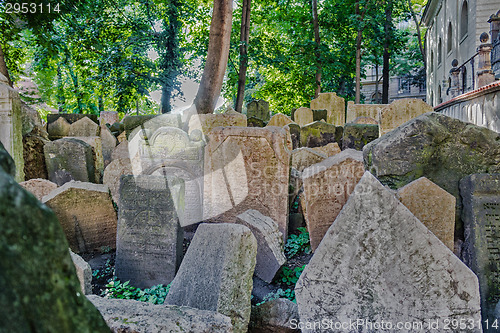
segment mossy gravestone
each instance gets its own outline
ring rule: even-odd
[[[109,329],[99,313],[81,292],[80,285],[68,249],[68,245],[55,214],[15,182],[9,174],[13,171],[9,167],[13,162],[0,144],[0,210],[2,214],[0,221],[0,291],[0,332],[109,332]]]

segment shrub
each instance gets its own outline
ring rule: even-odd
[[[129,284],[130,280],[123,283],[115,277],[108,281],[108,283],[106,286],[107,289],[103,292],[103,296],[110,298],[123,299],[128,299],[137,300],[143,302],[148,302],[154,304],[163,304],[170,288],[170,284],[166,286],[161,285],[157,285],[147,289],[142,290],[133,286]]]
[[[301,252],[310,253],[311,249],[310,245],[309,234],[306,228],[302,227],[298,228],[301,234],[297,235],[291,234],[288,239],[285,245],[285,254],[288,258],[292,258]]]

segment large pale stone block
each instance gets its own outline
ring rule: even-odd
[[[395,328],[397,322],[427,324],[436,321],[441,329],[452,318],[475,324],[464,327],[450,328],[449,332],[482,332],[478,325],[481,321],[478,281],[474,273],[468,268],[373,176],[367,171],[355,188],[348,201],[330,228],[300,277],[295,288],[300,319],[304,322],[316,322],[327,318],[335,322],[362,321],[361,326],[355,326],[354,332],[368,332],[383,331],[363,325],[382,321],[395,325],[386,332],[401,331]],[[430,331],[428,325],[417,329],[413,326],[402,332]],[[324,332],[318,328],[309,327],[302,332]]]
[[[371,119],[377,120],[379,111],[387,105],[385,104],[356,104],[352,101],[348,101],[347,108],[347,113],[346,122],[349,123],[353,122],[354,123],[357,118],[364,117],[373,118]]]
[[[343,126],[345,123],[345,103],[344,98],[340,97],[335,93],[320,93],[318,97],[312,100],[309,107],[313,110],[327,110],[327,118],[326,122],[338,126]]]
[[[204,223],[199,226],[182,262],[178,272],[172,283],[165,302],[167,304],[192,307],[203,310],[216,311],[230,317],[235,332],[242,333],[247,331],[251,308],[251,293],[253,285],[252,278],[256,262],[257,242],[250,229],[242,225],[222,223],[218,224]]]
[[[69,245],[73,252],[78,253],[97,251],[101,251],[103,247],[109,247],[113,249],[116,247],[116,236],[117,218],[107,186],[89,183],[73,181],[65,184],[53,191],[48,195],[42,198],[42,202],[52,209],[57,216],[68,241]]]
[[[68,136],[75,137],[100,136],[100,129],[99,125],[87,117],[85,117],[71,124],[69,131]]]
[[[305,169],[302,174],[304,190],[304,202],[305,206],[304,215],[309,233],[312,250],[316,249],[330,226],[332,224],[351,194],[364,172],[363,157],[361,152],[349,149],[313,165]]]
[[[290,155],[286,131],[279,127],[256,128],[228,127],[213,129],[208,138],[205,156],[204,218],[214,222],[235,222],[236,216],[250,209],[258,208],[260,212],[276,221],[285,239],[287,234],[287,207]]]
[[[327,145],[323,146],[316,147],[310,148],[314,151],[325,155],[328,157],[334,156],[335,155],[341,152],[341,150],[338,144],[339,143],[333,142],[335,143],[328,143]]]
[[[273,126],[282,127],[293,122],[290,117],[281,113],[276,113],[278,114],[273,115],[266,126]]]
[[[397,196],[402,203],[437,237],[452,251],[454,251],[455,208],[456,198],[423,176],[398,190]]]
[[[291,167],[301,172],[306,168],[312,165],[320,162],[326,159],[328,157],[324,154],[316,151],[311,148],[304,147],[293,150],[291,153]]]
[[[121,177],[119,215],[117,231],[116,261],[115,268],[116,276],[122,281],[130,281],[131,285],[141,288],[148,288],[159,284],[168,285],[173,279],[182,258],[182,250],[183,232],[179,224],[176,210],[175,199],[170,190],[172,179],[156,176],[136,176],[129,175]]]
[[[247,127],[247,119],[245,115],[240,113],[234,112],[229,112],[222,114],[204,114],[194,115],[190,118],[189,123],[189,133],[191,133],[195,130],[200,130],[205,136],[213,129],[220,126],[223,127],[234,126]]]
[[[433,108],[422,100],[420,99],[414,99],[407,98],[396,100],[380,110],[378,116],[380,136],[384,135],[414,118],[415,118],[425,113],[432,112]]]
[[[297,109],[294,113],[294,120],[298,125],[303,126],[313,122],[313,113],[310,108],[302,107]]]
[[[20,187],[21,186],[29,192],[33,194],[38,200],[42,200],[43,197],[49,194],[58,187],[57,184],[45,179],[30,179],[30,180],[19,183]]]

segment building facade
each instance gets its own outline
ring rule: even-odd
[[[480,35],[484,32],[489,33],[490,29],[489,19],[491,15],[497,13],[500,8],[500,0],[429,0],[423,14],[422,22],[428,29],[425,37],[427,70],[427,103],[436,106],[453,98],[450,92],[451,85],[450,70],[454,67],[460,70],[459,81],[460,94],[476,89],[477,85],[475,74],[477,67],[477,50],[480,43]],[[452,64],[456,58],[456,62]]]

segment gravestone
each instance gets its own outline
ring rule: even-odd
[[[130,159],[126,158],[114,160],[108,165],[104,171],[103,178],[103,184],[109,188],[113,201],[119,206],[120,200],[120,180],[121,176],[126,175],[132,175],[133,173],[131,164]]]
[[[204,223],[199,226],[182,262],[178,272],[171,284],[170,290],[165,300],[166,304],[192,307],[197,309],[215,311],[230,317],[235,333],[242,333],[247,331],[251,308],[251,293],[253,285],[252,278],[256,262],[257,242],[250,229],[242,225],[224,223],[216,224]]]
[[[108,328],[97,310],[85,298],[80,289],[80,285],[68,251],[68,245],[54,213],[20,186],[16,182],[8,173],[14,162],[0,144],[0,210],[2,214],[0,221],[0,254],[1,262],[0,285],[0,332],[110,332]]]
[[[49,194],[58,187],[57,184],[45,179],[31,179],[18,184],[23,187],[23,188],[34,195],[37,199],[41,201],[43,197]]]
[[[99,136],[100,132],[100,128],[98,124],[91,120],[87,117],[85,117],[71,124],[68,136],[73,137],[90,137]]]
[[[311,147],[309,148],[324,146],[330,143],[337,143],[340,145],[342,141],[343,129],[342,127],[329,124],[321,121],[317,121],[302,127],[300,135],[300,143],[302,147]]]
[[[196,130],[200,131],[206,136],[213,128],[221,126],[223,127],[232,126],[236,126],[247,127],[247,119],[245,115],[240,113],[234,112],[227,112],[229,113],[217,114],[202,114],[194,115],[190,118],[189,123],[189,134]]]
[[[264,122],[268,122],[270,119],[269,104],[267,101],[261,100],[254,100],[247,104],[247,117],[255,117],[264,121]]]
[[[327,110],[327,117],[326,122],[337,126],[343,126],[345,123],[345,103],[344,98],[340,97],[335,93],[320,93],[317,98],[312,100],[309,107],[313,110]]]
[[[93,161],[94,161],[95,179],[94,177],[96,183],[101,183],[102,176],[104,169],[104,165],[103,150],[101,138],[98,136],[87,136],[85,137],[67,137],[69,138],[76,139],[82,141],[86,143],[92,147]]]
[[[125,140],[121,142],[113,149],[113,151],[111,155],[111,161],[117,159],[130,159],[130,157],[128,149],[128,142],[129,141]]]
[[[73,262],[76,272],[78,278],[81,286],[82,293],[85,295],[92,294],[92,283],[91,285],[92,277],[92,271],[90,266],[83,258],[69,250],[71,258]]]
[[[22,126],[21,103],[18,93],[8,85],[6,78],[2,75],[0,78],[0,141],[11,156],[15,164],[15,179],[19,182],[25,180],[24,169],[22,134]]]
[[[324,153],[317,152],[310,148],[304,147],[293,150],[291,153],[291,167],[301,172],[306,168],[312,165],[320,162],[326,159],[327,157]]]
[[[378,118],[379,111],[383,108],[387,106],[386,104],[356,104],[352,101],[348,101],[347,106],[347,112],[346,123],[355,123],[355,119],[362,117],[365,118],[370,118],[376,121]]]
[[[182,258],[182,250],[183,232],[179,224],[173,197],[169,184],[172,180],[165,177],[149,176],[136,176],[121,176],[119,216],[117,235],[117,244],[115,269],[116,275],[121,281],[130,281],[131,285],[141,288],[148,288],[159,284],[168,285],[173,279]]]
[[[454,251],[455,208],[456,201],[455,197],[439,187],[439,186],[424,177],[422,177],[401,188],[397,192],[397,196],[400,201],[437,237],[452,251]]]
[[[302,107],[297,109],[294,113],[294,121],[300,126],[304,126],[313,122],[314,121],[313,117],[313,113],[310,108]]]
[[[117,141],[115,137],[111,132],[106,126],[102,127],[101,126],[101,131],[100,135],[102,146],[103,166],[105,167],[110,163],[112,158],[111,158],[113,151],[117,144]]]
[[[71,127],[70,123],[63,117],[59,117],[58,119],[53,122],[47,125],[47,129],[50,141],[51,140],[56,140],[64,137],[69,136],[70,127]]]
[[[367,171],[355,188],[348,201],[330,228],[297,282],[295,289],[300,321],[314,323],[328,317],[328,330],[341,331],[337,323],[354,323],[350,330],[357,332],[419,332],[444,331],[447,324],[450,332],[481,332],[480,302],[477,277],[388,190]],[[466,327],[451,327],[451,319],[469,323]],[[325,332],[321,329],[309,326],[302,332]],[[397,323],[411,323],[409,328],[404,326],[396,327]]]
[[[286,241],[287,233],[287,207],[290,154],[287,139],[287,133],[284,129],[275,127],[259,128],[228,127],[213,129],[208,137],[205,160],[204,199],[204,219],[214,222],[235,222],[236,216],[248,210],[258,207],[260,212],[277,222],[279,229]]]
[[[48,177],[47,170],[44,153],[44,147],[49,141],[42,137],[37,135],[29,134],[23,137],[23,148],[24,168],[25,180],[40,178],[47,179]]]
[[[290,117],[281,113],[276,113],[278,114],[273,115],[266,126],[273,126],[282,127],[293,122]]]
[[[353,120],[352,123],[357,124],[367,124],[378,125],[378,121],[374,119],[375,118],[360,116],[362,117],[358,117]]]
[[[301,331],[296,328],[291,328],[292,323],[298,323],[300,318],[299,319],[297,304],[285,298],[277,298],[252,307],[249,329],[248,333],[297,333]]]
[[[277,224],[270,218],[261,214],[258,210],[247,210],[247,211],[237,216],[237,223],[246,226],[251,230],[257,241],[257,250],[255,271],[255,275],[268,283],[271,283],[279,269],[285,264],[286,260],[283,250],[284,247],[282,234],[278,229]]]
[[[32,133],[32,131],[40,131],[43,127],[41,118],[37,110],[31,107],[23,101],[21,101],[21,109],[22,129],[22,133],[23,137],[28,134]],[[44,132],[44,136],[46,137]]]
[[[250,127],[265,127],[266,125],[266,123],[262,120],[258,118],[252,116],[247,118],[247,126]]]
[[[342,149],[347,149],[349,148],[358,150],[362,150],[365,145],[379,137],[379,125],[363,124],[359,124],[347,123],[344,127],[342,143]]]
[[[47,124],[49,125],[54,122],[58,120],[59,118],[63,118],[70,124],[72,124],[86,117],[91,120],[96,124],[99,124],[98,120],[98,116],[93,114],[87,114],[67,113],[56,113],[52,114],[48,114],[47,117]]]
[[[165,127],[170,127],[181,128],[182,124],[180,114],[162,114],[150,118],[146,115],[144,119],[138,119],[142,121],[139,122],[135,128],[131,128],[127,133],[127,137],[129,140],[135,136],[138,132],[144,129],[149,131],[154,132],[160,128]],[[133,126],[133,121],[132,123],[128,122],[125,128],[127,130],[127,126]],[[137,117],[143,117],[142,115]]]
[[[309,167],[303,171],[302,176],[304,191],[304,201],[305,207],[304,216],[310,236],[311,247],[314,252],[323,238],[323,237],[347,201],[354,188],[364,173],[363,157],[361,152],[350,149],[348,149]]]
[[[300,147],[300,132],[301,128],[298,124],[294,123],[290,123],[290,124],[284,126],[285,129],[287,127],[290,134],[290,136],[292,143],[292,149],[296,149]]]
[[[316,152],[326,155],[328,157],[334,156],[335,155],[341,152],[341,150],[337,142],[333,143],[328,143],[328,144],[324,146],[309,148]]]
[[[95,182],[95,165],[93,155],[92,146],[80,140],[72,138],[63,138],[45,144],[44,149],[45,160],[49,179],[50,180],[60,186],[72,180],[87,182]]]
[[[381,109],[380,109],[378,117],[379,125],[379,137],[391,131],[409,121],[423,114],[434,111],[432,107],[420,99],[403,98],[395,101]]]
[[[101,127],[103,127],[107,124],[109,124],[111,125],[115,123],[119,123],[120,122],[119,115],[117,111],[101,111],[99,117],[99,122]]]
[[[485,332],[495,332],[496,330],[492,327],[487,328],[485,324],[486,319],[491,324],[496,319],[495,308],[500,299],[500,174],[474,174],[463,178],[460,182],[460,193],[463,198],[463,210],[465,234],[465,241],[463,249],[464,262],[478,275],[483,321],[483,328]]]
[[[122,121],[124,125],[124,130],[126,137],[126,139],[129,139],[129,137],[133,130],[142,125],[149,120],[150,120],[156,117],[158,115],[139,115],[133,116],[129,115],[125,117],[124,117]]]
[[[105,248],[116,248],[116,238],[117,218],[107,186],[89,183],[79,182],[69,182],[58,188],[42,198],[42,202],[52,209],[58,218],[72,251],[77,253],[101,251]]]
[[[327,110],[312,110],[313,116],[313,121],[322,121],[326,122],[328,118],[328,114]]]

